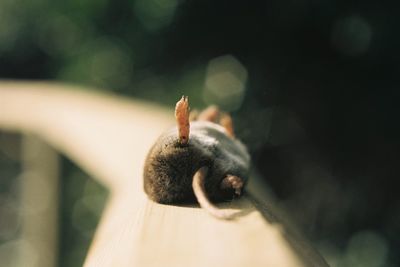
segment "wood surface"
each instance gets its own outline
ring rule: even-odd
[[[276,219],[269,220],[265,214],[272,211],[260,212],[248,197],[243,197],[239,200],[219,205],[223,208],[242,211],[235,221],[223,221],[212,217],[197,206],[177,206],[161,205],[148,200],[142,189],[142,170],[146,153],[155,140],[163,131],[173,125],[173,107],[167,108],[152,104],[90,90],[82,90],[77,87],[41,82],[11,82],[0,82],[0,128],[37,135],[73,161],[109,189],[111,193],[84,265],[88,267],[111,266],[231,266],[271,266],[275,267],[308,266],[325,266],[324,262],[305,240],[295,242],[297,249],[289,237],[290,233],[274,214],[269,214]],[[271,201],[271,210],[279,213],[279,209]],[[267,194],[263,191],[260,195]]]

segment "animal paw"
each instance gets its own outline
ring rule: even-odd
[[[237,176],[232,175],[228,175],[222,180],[221,185],[221,189],[231,189],[231,188],[235,190],[235,194],[239,196],[241,195],[241,191],[243,187],[244,184],[241,178]]]

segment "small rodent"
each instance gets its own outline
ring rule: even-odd
[[[169,204],[191,202],[197,201],[200,206],[216,217],[227,219],[232,218],[233,214],[217,208],[212,202],[227,200],[240,195],[248,176],[250,161],[250,156],[245,146],[234,137],[232,119],[228,114],[221,112],[214,105],[196,115],[190,114],[188,98],[184,96],[176,103],[175,114],[177,125],[160,136],[147,155],[144,168],[144,189],[149,198],[159,203]]]

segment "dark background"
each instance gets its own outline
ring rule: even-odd
[[[173,0],[99,1],[1,0],[0,5],[0,76],[6,79],[44,79],[81,84],[172,106],[182,93],[190,96],[193,106],[203,107],[214,102],[232,112],[239,137],[249,146],[254,162],[286,208],[306,235],[333,266],[398,266],[400,262],[400,201],[396,184],[399,174],[399,152],[400,48],[398,5],[393,1],[275,0],[271,1],[188,1]],[[204,91],[215,59],[239,67],[245,89],[232,107],[216,97],[206,97]]]

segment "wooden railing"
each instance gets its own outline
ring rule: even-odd
[[[264,182],[255,175],[250,178],[249,193],[239,200],[220,205],[227,209],[240,210],[242,214],[236,220],[228,221],[215,219],[196,206],[177,206],[161,205],[148,200],[142,189],[142,169],[146,153],[159,134],[173,124],[172,110],[157,105],[54,83],[22,82],[0,82],[0,127],[4,130],[29,133],[38,137],[72,160],[110,190],[111,194],[100,222],[85,262],[85,266],[186,266],[272,266],[276,267],[307,266],[327,266],[324,261],[296,231],[269,192],[265,190],[267,185],[258,185]],[[258,199],[256,206],[251,199]]]

